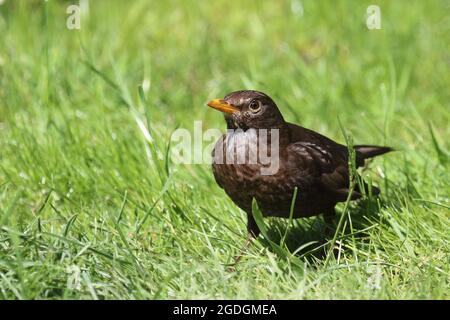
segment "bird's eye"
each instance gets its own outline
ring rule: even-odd
[[[257,100],[252,100],[249,105],[249,109],[254,113],[256,113],[260,111],[261,109],[261,105],[259,101]]]

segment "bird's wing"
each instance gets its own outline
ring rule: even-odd
[[[338,143],[330,139],[329,138],[314,131],[294,124],[288,123],[289,130],[290,134],[290,139],[291,143],[298,142],[305,142],[315,144],[321,147],[326,150],[332,155],[333,159],[337,159],[343,161],[346,165],[348,162],[348,150],[347,146]],[[359,149],[355,149],[356,161],[356,168],[364,165],[364,155],[357,150]]]
[[[288,153],[296,167],[303,172],[302,176],[308,176],[310,183],[320,187],[332,196],[338,201],[346,201],[349,191],[349,171],[347,161],[347,157],[324,145],[311,142],[305,142],[299,141],[290,144],[288,147]],[[353,191],[351,200],[361,197],[360,192]]]

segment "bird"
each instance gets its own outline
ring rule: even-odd
[[[364,193],[359,183],[353,189],[350,184],[349,151],[348,147],[310,129],[286,121],[274,100],[263,92],[252,90],[240,90],[229,93],[222,99],[214,99],[207,103],[208,106],[223,113],[227,130],[216,142],[212,151],[212,169],[215,180],[236,205],[247,213],[247,229],[248,239],[258,238],[260,231],[252,213],[252,203],[255,199],[263,217],[289,218],[291,214],[294,219],[323,214],[326,223],[333,223],[336,214],[335,207],[337,203],[363,198]],[[353,145],[355,168],[364,166],[366,160],[392,151],[391,147],[371,145]],[[258,150],[265,142],[268,158],[276,162],[276,166],[260,159]],[[379,195],[379,189],[371,186],[371,194]],[[369,190],[369,186],[363,181],[364,190]],[[267,170],[273,165],[275,170]],[[277,147],[274,152],[272,145]]]

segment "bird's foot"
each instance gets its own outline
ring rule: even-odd
[[[234,262],[230,265],[228,266],[227,270],[231,272],[233,272],[235,271],[235,267],[240,260],[241,260],[245,250],[247,249],[252,242],[253,238],[254,238],[252,234],[250,233],[249,233],[246,241],[242,248],[240,250],[239,254],[234,257]]]

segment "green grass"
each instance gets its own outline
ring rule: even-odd
[[[68,1],[8,0],[0,8],[0,297],[4,299],[58,299],[62,298],[137,299],[171,298],[364,299],[448,299],[450,295],[450,200],[450,143],[449,3],[445,1],[375,1],[381,7],[383,29],[370,31],[365,27],[365,10],[373,1],[303,1],[303,15],[292,9],[292,2],[190,1],[91,1],[89,13],[81,17],[81,31],[66,29]],[[202,120],[205,128],[225,128],[222,117],[204,105],[208,100],[245,87],[264,91],[276,100],[287,120],[304,125],[344,143],[339,120],[356,143],[388,144],[399,151],[373,161],[363,175],[383,190],[379,200],[365,200],[337,210],[345,214],[336,236],[341,255],[324,257],[319,254],[325,226],[321,217],[294,221],[287,234],[288,220],[264,219],[268,232],[246,251],[234,272],[226,268],[246,240],[245,213],[239,210],[215,183],[209,165],[175,165],[165,156],[171,132],[178,127],[192,129],[194,120]],[[145,78],[151,88],[138,91]],[[150,123],[151,141],[144,128]],[[103,77],[108,78],[117,85],[113,87]]]

